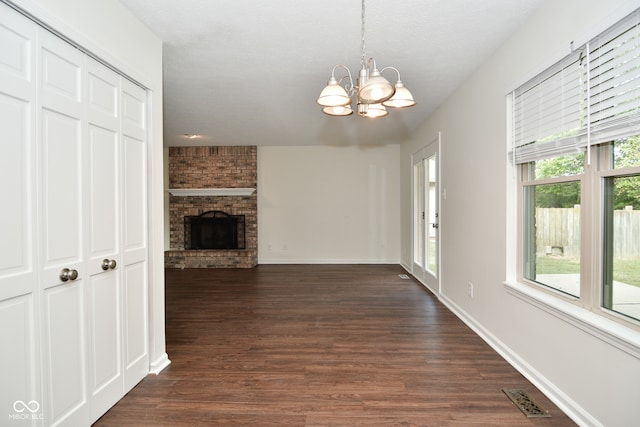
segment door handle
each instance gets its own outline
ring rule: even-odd
[[[59,275],[59,278],[62,282],[66,282],[70,280],[73,281],[77,279],[78,278],[78,274],[77,270],[73,269],[65,268],[63,269],[62,269]]]
[[[112,260],[107,259],[103,259],[102,263],[101,264],[101,268],[106,271],[107,270],[116,268],[117,264],[116,260],[112,259]]]

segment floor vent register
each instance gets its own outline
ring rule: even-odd
[[[516,389],[501,389],[517,407],[529,418],[543,418],[552,417],[549,413],[538,405],[527,393],[522,390]]]

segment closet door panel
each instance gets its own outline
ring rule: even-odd
[[[40,30],[39,66],[40,124],[40,167],[42,175],[40,182],[40,216],[42,223],[40,234],[42,253],[42,269],[40,279],[44,293],[43,304],[45,340],[45,379],[46,406],[44,411],[50,425],[83,425],[89,417],[87,385],[87,347],[85,314],[87,273],[85,266],[84,209],[85,156],[82,141],[84,130],[84,110],[82,102],[82,71],[84,64],[84,55],[70,45],[44,30]]]
[[[43,39],[40,54],[40,76],[42,104],[53,110],[67,112],[77,117],[82,114],[82,69],[83,55],[74,48],[46,31],[42,30]]]
[[[2,15],[0,19],[0,41],[0,62],[0,93],[30,93],[34,90],[35,70],[34,60],[36,25],[10,8],[1,5]]]
[[[41,96],[40,115],[40,148],[42,177],[41,184],[41,198],[43,226],[41,233],[43,241],[44,289],[65,283],[59,279],[62,267],[78,271],[78,278],[85,274],[82,263],[83,257],[83,170],[82,129],[83,109],[81,99],[81,72],[83,61],[83,55],[71,46],[42,29],[41,33],[42,45],[40,52],[42,61],[39,92]]]
[[[87,198],[89,205],[87,214],[88,230],[88,256],[90,260],[90,270],[92,274],[113,270],[115,268],[103,269],[101,261],[106,258],[116,260],[116,267],[120,259],[120,189],[119,169],[120,157],[120,130],[118,108],[119,78],[114,72],[90,59],[87,66],[87,131],[86,142],[88,154],[88,191]]]
[[[0,145],[0,180],[4,183],[3,198],[7,203],[0,211],[0,234],[2,241],[0,248],[0,300],[32,292],[34,288],[34,247],[33,243],[34,233],[34,188],[35,172],[33,166],[33,136],[32,127],[33,103],[28,94],[17,94],[27,99],[16,98],[14,94],[0,93]]]
[[[90,308],[93,312],[94,321],[90,333],[92,337],[93,362],[93,372],[94,378],[93,385],[94,391],[101,390],[120,375],[120,322],[110,322],[109,320],[119,317],[119,293],[113,291],[113,284],[108,274],[92,279],[92,295]]]
[[[139,262],[125,267],[124,279],[125,287],[125,346],[125,389],[128,390],[134,386],[148,374],[149,361],[148,348],[148,312],[147,303],[148,299],[147,276],[147,262]]]
[[[35,208],[36,204],[35,131],[36,92],[35,85],[35,48],[37,36],[37,28],[35,24],[5,5],[0,3],[0,181],[4,184],[2,192],[3,204],[0,213],[0,343],[0,408],[5,408],[0,424],[12,422],[13,408],[17,400],[27,404],[32,401],[42,403],[40,383],[40,337],[36,314],[39,306],[39,294],[37,273]]]
[[[123,79],[122,88],[122,118],[124,194],[124,253],[126,257],[125,265],[147,259],[147,206],[146,185],[147,179],[146,156],[147,152],[146,141],[146,92],[142,89]]]
[[[89,281],[87,287],[89,306],[87,312],[90,342],[89,353],[90,367],[91,421],[95,421],[124,395],[122,352],[122,332],[121,247],[120,158],[119,75],[90,59],[87,63],[87,134],[88,168],[87,253]]]
[[[146,259],[147,253],[146,237],[147,233],[146,205],[147,205],[145,186],[146,170],[145,166],[146,154],[144,141],[123,135],[124,145],[124,204],[124,243],[125,265]]]
[[[118,135],[116,130],[104,128],[94,123],[89,123],[88,130],[87,146],[89,153],[89,192],[87,196],[89,200],[88,224],[89,230],[89,254],[94,261],[103,258],[111,258],[119,255],[119,241],[118,237],[119,227],[119,195],[117,190],[119,185],[118,172]],[[101,263],[93,264],[91,270],[102,270]]]
[[[35,26],[14,11],[3,5],[0,19],[0,69],[0,182],[4,183],[3,192],[4,205],[0,213],[0,300],[31,293],[34,289],[35,275],[34,241],[35,233],[34,221],[35,193],[35,135],[34,122],[35,110],[34,63]]]
[[[34,300],[31,293],[0,301],[0,340],[5,347],[0,353],[0,385],[0,407],[6,408],[3,421],[7,420],[6,416],[21,415],[11,411],[18,400],[26,404],[35,400],[39,406],[42,401],[37,385],[39,371],[36,352],[37,346],[34,316]],[[38,411],[34,416],[39,417],[42,413]]]
[[[122,350],[121,293],[119,287],[119,281],[115,272],[90,276],[90,281],[87,287],[89,294],[88,298],[89,340],[88,356],[90,363],[89,385],[90,389],[90,421],[94,422],[121,398],[124,394],[124,389],[122,359]]]
[[[109,122],[111,127],[119,127],[119,76],[109,69],[93,60],[89,60],[88,65],[87,89],[88,103],[94,121]]]
[[[86,344],[83,317],[84,288],[82,279],[78,279],[71,284],[52,288],[45,293],[45,328],[46,344],[45,367],[47,374],[47,399],[48,403],[45,412],[50,425],[80,425],[88,416],[88,407],[86,387]]]
[[[45,287],[60,284],[59,276],[60,268],[64,267],[82,272],[82,241],[81,226],[83,221],[82,208],[82,182],[81,123],[80,119],[57,112],[44,109],[41,114],[42,122],[42,146],[43,164],[42,172],[44,176],[42,189],[43,221],[43,241],[45,271],[48,273],[45,279]]]
[[[148,336],[148,283],[147,272],[148,246],[147,199],[146,184],[147,180],[146,111],[146,92],[123,78],[122,85],[123,191],[124,208],[123,213],[123,261],[124,275],[123,279],[125,322],[124,332],[125,380],[125,389],[131,388],[147,374],[149,365]]]

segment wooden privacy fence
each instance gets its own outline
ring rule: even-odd
[[[536,208],[536,245],[539,255],[556,255],[574,257],[580,257],[580,206],[572,208]],[[626,210],[614,210],[613,220],[614,254],[615,259],[640,259],[640,210],[624,209]]]

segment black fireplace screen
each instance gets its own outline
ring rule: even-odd
[[[245,249],[245,215],[231,215],[221,211],[209,211],[197,216],[184,216],[185,249]]]

